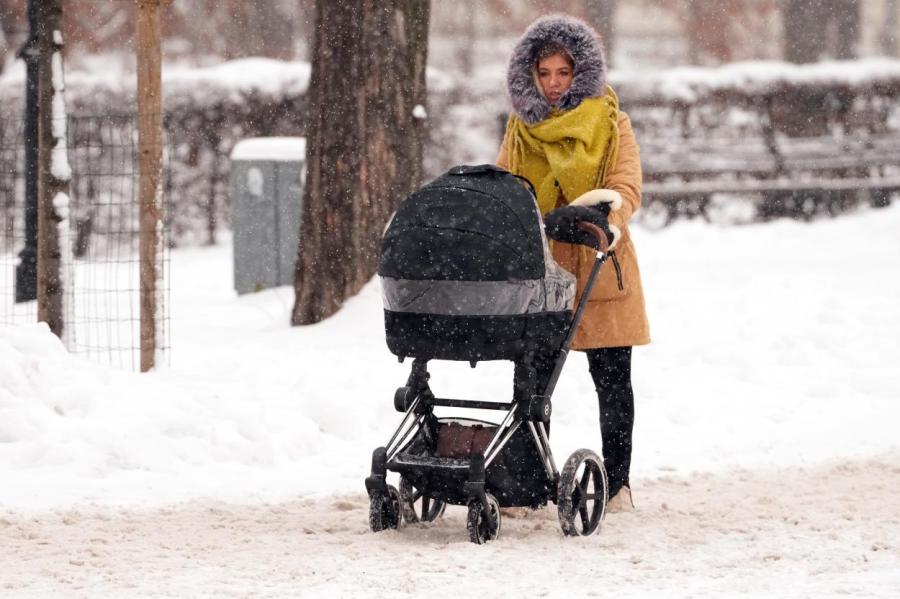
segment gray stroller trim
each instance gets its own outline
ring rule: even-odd
[[[456,316],[501,316],[568,311],[572,310],[576,291],[576,277],[564,269],[553,259],[544,230],[540,227],[545,275],[540,279],[497,281],[429,280],[418,280],[381,277],[383,305],[385,309],[394,312]]]
[[[575,277],[560,268],[556,273],[543,279],[516,281],[422,281],[383,277],[381,281],[384,308],[390,311],[423,314],[435,314],[455,316],[500,316],[564,311],[571,310],[575,294]]]

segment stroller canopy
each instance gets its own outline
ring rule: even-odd
[[[551,256],[533,193],[525,181],[491,165],[456,167],[411,195],[400,206],[387,228],[382,241],[380,267],[389,348],[397,355],[469,360],[514,358],[542,341],[554,341],[571,307],[575,292],[574,277],[557,265]]]

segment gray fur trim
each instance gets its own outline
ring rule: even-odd
[[[574,109],[586,98],[600,96],[605,92],[607,69],[605,55],[596,33],[589,25],[579,19],[565,15],[550,15],[539,19],[531,24],[517,44],[510,59],[507,74],[507,86],[513,110],[527,125],[533,125],[545,119],[550,113],[552,107],[534,80],[533,70],[538,52],[547,42],[556,42],[568,49],[575,62],[573,81],[568,91],[561,97],[558,107],[562,110]]]

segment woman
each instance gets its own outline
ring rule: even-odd
[[[507,82],[514,113],[509,120],[496,164],[530,180],[537,191],[537,199],[542,214],[567,205],[609,205],[609,227],[616,235],[614,249],[618,264],[606,263],[592,292],[572,347],[585,351],[598,396],[604,459],[609,479],[609,512],[633,510],[629,476],[631,460],[634,402],[631,380],[631,346],[649,344],[650,338],[637,259],[627,223],[640,206],[642,178],[639,153],[628,115],[619,109],[617,96],[606,83],[606,62],[595,32],[586,23],[568,16],[555,15],[536,20],[519,41],[509,63]],[[553,256],[561,266],[577,276],[579,299],[597,252],[581,245],[552,242]],[[549,376],[549,362],[541,366],[544,380]]]

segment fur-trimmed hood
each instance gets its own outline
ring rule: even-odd
[[[536,124],[549,116],[552,107],[534,79],[534,67],[537,55],[543,46],[549,42],[556,42],[568,49],[574,60],[574,76],[570,89],[560,98],[558,109],[565,110],[575,108],[586,98],[602,95],[606,88],[607,68],[604,52],[595,31],[582,20],[566,15],[550,15],[539,19],[532,23],[517,44],[510,59],[507,74],[507,86],[513,110],[528,125]]]

